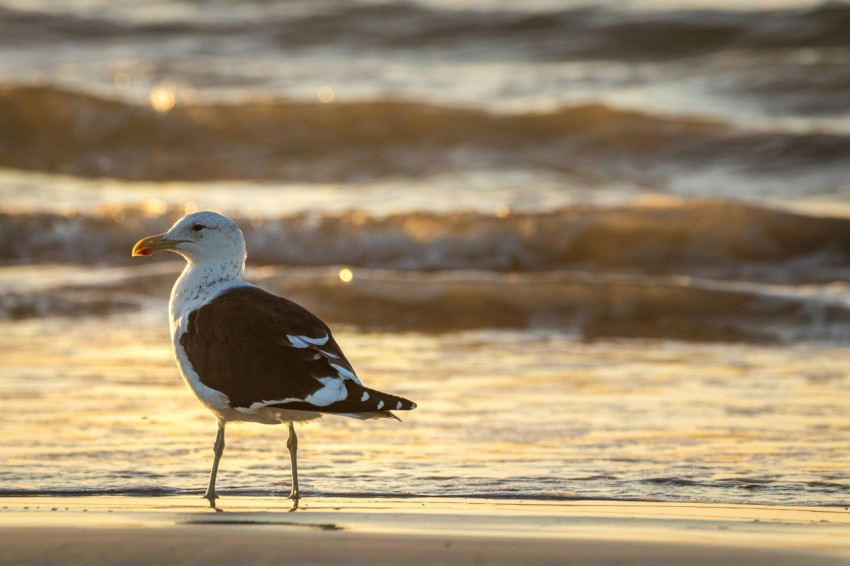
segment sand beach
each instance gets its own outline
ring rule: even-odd
[[[10,497],[0,500],[0,543],[3,549],[2,564],[204,564],[208,565],[289,563],[308,564],[636,564],[817,565],[846,564],[850,556],[850,512],[845,508],[759,506],[592,501],[498,501],[482,499],[411,498],[382,500],[318,498],[303,501],[303,510],[288,514],[285,499],[237,497],[222,500],[223,513],[205,509],[203,501],[193,497],[115,497]]]

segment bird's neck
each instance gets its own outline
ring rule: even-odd
[[[233,284],[240,284],[244,264],[239,260],[232,261],[188,262],[175,284],[172,290],[169,306],[169,312],[172,325],[172,334],[176,333],[179,326],[184,325],[188,314]]]

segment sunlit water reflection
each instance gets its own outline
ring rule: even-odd
[[[534,332],[483,331],[437,335],[358,333],[342,327],[337,337],[367,385],[410,397],[420,408],[401,415],[405,422],[326,418],[300,429],[302,487],[308,495],[442,495],[541,499],[569,497],[790,504],[843,505],[850,500],[850,457],[848,451],[850,380],[841,350],[811,345],[768,347],[639,342],[582,342],[563,335]],[[205,483],[215,431],[214,419],[184,389],[171,359],[165,314],[159,306],[142,312],[104,317],[37,319],[2,324],[0,378],[2,458],[0,465],[0,493],[200,493]],[[219,486],[223,495],[289,493],[285,428],[246,424],[230,426]]]

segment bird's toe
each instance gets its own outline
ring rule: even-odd
[[[204,494],[203,498],[207,500],[209,502],[209,506],[214,509],[219,510],[216,505],[215,502],[219,497],[215,492],[209,493],[209,492],[205,494]]]

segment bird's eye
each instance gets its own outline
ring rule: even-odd
[[[194,224],[192,227],[193,230],[197,232],[202,230],[206,227],[201,224]]]

